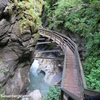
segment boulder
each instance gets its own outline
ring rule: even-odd
[[[42,95],[40,91],[39,90],[35,90],[28,95],[31,96],[31,100],[41,100],[42,99]]]

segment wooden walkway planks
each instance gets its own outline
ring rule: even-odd
[[[58,60],[64,60],[64,58],[59,58],[55,57],[57,58],[51,57],[34,57],[34,59],[47,59]]]
[[[67,52],[66,50],[67,56],[66,62],[67,60],[65,75],[64,88],[68,91],[79,97],[82,97],[81,90],[79,83],[79,81],[77,71],[75,59],[75,57],[73,53],[69,48],[67,45]]]
[[[45,40],[45,38],[40,38],[37,40],[42,41],[40,40]]]
[[[50,53],[55,52],[61,52],[61,50],[49,50],[41,51],[35,50],[35,53],[48,53],[52,52]]]

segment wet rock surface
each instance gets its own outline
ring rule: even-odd
[[[9,95],[12,94],[24,94],[25,91],[27,86],[29,85],[29,71],[31,64],[33,60],[34,54],[34,45],[36,42],[33,36],[31,35],[35,34],[31,32],[29,27],[26,31],[25,29],[21,35],[21,32],[19,30],[19,25],[21,24],[22,20],[19,13],[16,11],[15,11],[10,15],[6,13],[6,16],[4,11],[8,4],[8,0],[0,0],[0,73],[0,84],[2,84],[2,87],[0,87],[4,90],[2,92]]]
[[[42,95],[40,91],[39,90],[35,90],[28,95],[32,97],[31,98],[30,100],[41,100],[42,99]]]
[[[40,65],[39,63],[38,73],[42,71],[45,72],[45,75],[42,81],[43,81],[51,85],[51,84],[54,85],[55,85],[55,83],[59,81],[62,77],[59,78],[58,76],[58,72],[59,74],[61,71],[57,65],[58,65],[56,61],[45,59],[43,60],[41,60],[39,61]],[[57,80],[54,81],[55,78],[54,78],[56,75]],[[61,76],[61,75],[60,74],[60,76]]]
[[[48,84],[52,85],[56,85],[62,78],[63,63],[65,62],[57,60],[49,59],[38,59],[39,63],[39,67],[37,71],[38,71],[38,73],[42,71],[43,73],[44,71],[45,75],[42,81],[46,82]],[[61,48],[54,46],[56,47],[52,49],[59,50],[60,52],[56,52],[52,53],[54,52],[48,53],[38,53],[34,56],[41,57],[43,57],[52,58],[52,57],[56,59],[56,57],[62,57],[63,59],[65,58],[61,56],[63,55],[60,55],[61,51],[62,53]],[[47,51],[49,49],[50,51],[50,45],[45,46],[47,45],[45,45],[43,48],[44,49]],[[39,47],[39,51],[42,51],[41,47],[42,49],[42,47],[43,46]],[[62,66],[59,66],[60,65]]]

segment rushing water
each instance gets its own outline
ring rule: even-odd
[[[46,74],[42,72],[38,73],[37,71],[39,66],[39,64],[38,60],[34,60],[34,61],[30,69],[30,82],[31,80],[29,87],[29,91],[31,92],[37,89],[40,90],[43,96],[46,96],[47,92],[49,89],[50,85],[49,85],[43,81],[42,80],[45,75]],[[27,98],[23,98],[20,100],[30,100]]]
[[[39,66],[39,64],[38,60],[35,60],[32,65],[30,69],[30,77],[31,83],[30,81],[29,89],[30,91],[34,91],[35,89],[39,89],[41,92],[43,96],[45,96],[50,86],[51,85],[49,85],[43,81],[42,81],[44,76],[46,75],[42,72],[38,73],[37,70]]]

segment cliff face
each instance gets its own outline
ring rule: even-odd
[[[0,84],[2,84],[2,88],[4,93],[7,94],[23,94],[23,92],[25,89],[29,84],[29,78],[28,80],[29,74],[29,69],[33,60],[34,52],[34,45],[36,42],[34,38],[30,28],[27,28],[27,30],[24,30],[22,35],[19,30],[19,26],[22,20],[20,16],[21,13],[16,11],[13,11],[11,15],[7,12],[6,8],[8,5],[8,0],[0,0]]]

